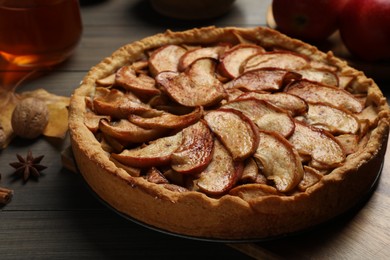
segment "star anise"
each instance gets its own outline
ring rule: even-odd
[[[16,155],[18,162],[9,163],[11,164],[9,165],[16,169],[14,173],[15,174],[24,178],[22,179],[26,182],[31,175],[37,178],[40,177],[40,172],[48,167],[39,164],[42,159],[43,159],[44,155],[39,156],[34,158],[31,151],[30,149],[25,159],[21,155],[17,154]]]

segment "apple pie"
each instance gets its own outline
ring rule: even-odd
[[[336,57],[331,52],[325,53],[310,45],[268,28],[205,27],[179,32],[168,31],[123,46],[91,69],[71,97],[69,128],[74,155],[82,176],[96,194],[118,212],[151,227],[173,233],[191,237],[221,240],[267,239],[289,234],[315,226],[339,215],[358,203],[372,188],[380,173],[386,148],[389,129],[389,110],[386,99],[374,81]]]

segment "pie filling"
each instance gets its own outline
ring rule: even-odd
[[[198,191],[214,199],[228,194],[235,196],[259,196],[270,195],[289,196],[304,192],[334,170],[363,152],[373,130],[378,126],[381,102],[370,96],[369,85],[360,83],[356,75],[345,73],[337,66],[324,61],[313,60],[310,56],[275,47],[263,46],[246,38],[234,43],[224,42],[204,45],[186,44],[170,44],[145,51],[139,60],[122,66],[114,73],[96,80],[94,92],[85,98],[87,106],[84,123],[100,143],[110,160],[134,178],[141,178],[172,191],[181,192]]]

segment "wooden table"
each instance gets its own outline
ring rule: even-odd
[[[15,138],[8,148],[0,152],[0,170],[2,177],[0,185],[15,190],[14,198],[9,204],[0,208],[0,259],[69,259],[73,257],[77,259],[109,259],[123,257],[141,258],[218,257],[229,259],[243,259],[252,257],[270,259],[277,258],[322,259],[390,259],[390,163],[387,157],[378,187],[365,205],[359,210],[326,225],[293,237],[260,243],[230,244],[195,240],[177,237],[150,230],[127,220],[103,206],[90,192],[79,175],[64,168],[61,162],[61,152],[69,146],[69,139],[57,140],[42,137],[38,140],[30,141]],[[160,16],[151,9],[146,0],[107,0],[94,4],[82,6],[82,14],[84,26],[83,37],[75,53],[69,60],[46,75],[25,83],[18,91],[23,91],[44,88],[55,94],[69,96],[89,69],[122,45],[168,29],[178,30],[209,25],[226,26],[257,26],[266,24],[266,12],[271,0],[238,0],[230,12],[220,18],[199,22],[180,22]],[[48,166],[42,177],[35,181],[31,179],[25,184],[19,179],[12,178],[13,169],[8,163],[16,160],[15,153],[25,156],[29,148],[37,155],[45,155],[42,163]],[[376,78],[385,93],[389,97],[390,83],[386,80]],[[7,72],[0,71],[0,76]]]

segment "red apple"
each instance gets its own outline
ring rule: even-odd
[[[390,0],[349,0],[341,12],[340,19],[340,34],[345,45],[351,53],[362,60],[369,61],[390,60]]]
[[[316,42],[324,40],[334,32],[336,31],[337,25],[338,15],[346,0],[273,0],[272,5],[273,14],[278,30],[290,36],[298,38],[307,41]]]

